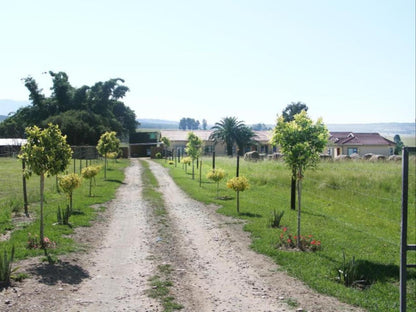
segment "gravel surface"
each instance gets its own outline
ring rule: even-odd
[[[149,278],[157,274],[159,265],[168,265],[172,269],[171,278],[174,285],[171,289],[171,295],[184,307],[182,311],[363,311],[330,297],[318,294],[285,273],[269,258],[255,253],[249,247],[250,241],[249,234],[243,231],[241,221],[217,214],[215,206],[207,206],[191,199],[179,189],[162,166],[149,160],[150,167],[159,182],[164,199],[167,213],[162,218],[156,215],[154,208],[142,200],[141,166],[137,159],[131,159],[131,164],[126,170],[126,179],[119,189],[115,199],[107,204],[108,208],[91,227],[77,229],[74,238],[80,243],[89,247],[88,252],[73,254],[60,257],[61,262],[56,265],[42,263],[36,258],[19,262],[20,270],[30,273],[30,278],[0,291],[0,311],[164,311],[158,300],[147,297],[146,292],[149,288]],[[296,307],[290,306],[291,301],[298,303]]]

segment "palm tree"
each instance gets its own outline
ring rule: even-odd
[[[248,127],[244,125],[243,121],[239,121],[236,117],[224,117],[221,121],[216,123],[212,129],[214,130],[210,136],[210,138],[216,142],[220,141],[226,144],[227,155],[232,157],[232,147],[236,142],[239,148],[244,147],[244,145],[248,143],[245,139],[249,131],[247,131]],[[255,135],[251,130],[252,135],[248,141]]]

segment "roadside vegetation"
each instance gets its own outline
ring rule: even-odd
[[[98,212],[106,208],[100,205],[114,198],[115,192],[124,179],[123,169],[127,166],[128,160],[121,159],[110,163],[107,173],[107,180],[104,182],[104,172],[100,172],[95,179],[94,196],[90,196],[90,185],[88,180],[83,180],[82,184],[72,192],[73,210],[67,225],[58,222],[57,210],[64,211],[68,204],[67,194],[58,188],[59,184],[56,176],[45,177],[44,198],[44,234],[47,244],[48,254],[55,259],[61,254],[81,250],[86,246],[78,246],[69,236],[77,226],[90,226],[90,222],[96,218]],[[34,176],[27,180],[27,185],[29,204],[29,217],[25,216],[23,209],[22,176],[21,161],[15,158],[0,158],[0,182],[2,186],[0,190],[0,250],[11,250],[13,245],[15,249],[14,259],[17,260],[44,254],[37,244],[39,229],[40,203],[39,186],[39,177]],[[73,173],[75,164],[75,172],[79,174],[81,170],[87,166],[86,160],[71,161],[66,173]],[[88,161],[88,165],[102,165],[104,161],[98,160]]]
[[[195,199],[207,203],[216,203],[219,207],[218,212],[246,221],[244,229],[252,233],[252,248],[258,252],[270,256],[288,273],[304,281],[310,286],[320,292],[334,296],[345,302],[366,308],[370,311],[399,311],[400,221],[401,217],[401,163],[356,161],[338,162],[326,161],[319,164],[316,170],[310,170],[302,182],[302,234],[304,241],[305,251],[300,251],[282,242],[282,236],[288,239],[296,236],[297,211],[290,209],[291,203],[290,192],[291,172],[283,162],[274,161],[252,162],[240,161],[240,175],[246,176],[251,186],[240,199],[240,213],[235,210],[236,193],[232,190],[227,188],[224,182],[234,177],[236,172],[236,158],[216,157],[216,167],[225,171],[226,177],[217,190],[217,183],[206,177],[212,169],[212,158],[202,158],[201,181],[192,180],[191,175],[184,170],[183,165],[160,161],[161,164],[170,168],[170,173],[178,184]],[[409,243],[416,244],[415,179],[415,158],[412,158],[409,173]],[[408,269],[408,310],[416,309],[416,269]],[[408,263],[416,263],[416,254],[408,252]],[[280,215],[280,220],[272,220]]]

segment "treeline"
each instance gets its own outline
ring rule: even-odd
[[[25,85],[29,92],[30,105],[19,109],[14,115],[10,116],[0,123],[0,137],[17,138],[25,138],[25,127],[34,125],[45,127],[50,123],[57,124],[61,130],[67,137],[67,142],[71,145],[96,145],[102,133],[109,131],[115,131],[120,137],[135,132],[138,125],[134,111],[124,104],[121,100],[130,89],[123,84],[125,80],[118,78],[102,82],[98,82],[91,86],[74,87],[69,83],[67,74],[63,72],[56,73],[51,71],[49,73],[52,78],[53,85],[50,97],[46,97],[39,88],[37,82],[30,76],[23,79]]]
[[[196,130],[200,129],[200,125],[201,125],[199,121],[192,118],[187,117],[186,119],[185,117],[181,119],[179,123],[179,129],[184,130]],[[204,118],[202,121],[202,129],[205,130],[207,129],[207,122]]]

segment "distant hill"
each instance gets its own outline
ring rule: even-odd
[[[401,136],[416,136],[416,127],[415,123],[370,123],[368,124],[327,124],[329,131],[340,131],[363,132],[375,132],[379,133],[384,136],[388,136],[392,137],[397,134]]]
[[[373,132],[377,132],[384,136],[392,137],[397,134],[401,136],[416,136],[416,127],[415,123],[371,123],[367,124],[327,124],[329,131]],[[179,129],[179,122],[175,121],[156,119],[137,119],[141,123],[140,128],[151,129]],[[266,127],[272,129],[273,129],[275,125],[267,124]],[[208,129],[212,126],[208,125]]]
[[[4,115],[0,115],[0,122],[7,118],[8,117]]]
[[[6,99],[0,99],[0,115],[8,117],[6,116],[10,113],[16,112],[19,108],[27,106],[31,103],[27,101],[18,101]]]
[[[165,129],[163,130],[170,129],[178,129],[179,127],[179,122],[166,120],[154,119],[137,119],[137,120],[140,124],[139,128],[146,129]]]

